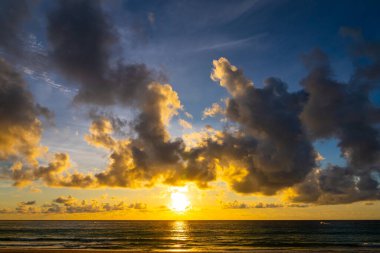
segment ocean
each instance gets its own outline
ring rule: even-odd
[[[0,221],[0,249],[17,249],[21,248],[40,249],[102,249],[140,252],[273,252],[297,252],[301,251],[312,252],[380,252],[380,221],[244,221]]]

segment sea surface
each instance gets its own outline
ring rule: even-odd
[[[0,221],[0,249],[17,249],[21,248],[42,249],[107,249],[140,252],[226,252],[297,252],[302,251],[309,252],[380,252],[380,221]]]

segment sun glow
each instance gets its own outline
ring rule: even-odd
[[[171,202],[170,209],[177,212],[183,212],[187,210],[190,206],[190,202],[186,194],[187,190],[187,187],[185,188],[174,189],[171,193]]]

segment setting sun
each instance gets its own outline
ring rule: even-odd
[[[171,203],[170,208],[174,211],[178,212],[182,212],[189,208],[190,204],[190,202],[187,196],[182,192],[176,191],[171,193]]]

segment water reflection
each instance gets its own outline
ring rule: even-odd
[[[187,243],[188,242],[190,237],[189,234],[189,225],[187,221],[173,221],[172,225],[171,234],[171,239],[173,242],[173,249],[170,251],[184,251],[189,250]]]

